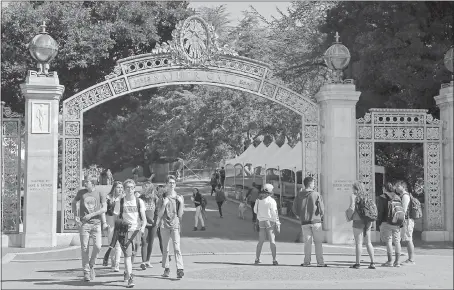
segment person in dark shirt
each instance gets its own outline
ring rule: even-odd
[[[193,200],[196,209],[195,218],[195,225],[193,230],[196,231],[198,230],[198,222],[200,218],[200,221],[202,226],[201,230],[204,231],[206,230],[202,213],[203,208],[202,207],[202,196],[197,188],[194,188],[193,191],[193,195],[191,199]]]
[[[224,185],[226,176],[226,173],[224,167],[221,167],[220,174],[220,181],[222,189],[224,189]]]
[[[150,260],[152,251],[153,244],[154,240],[157,235],[157,228],[156,224],[157,218],[157,209],[158,198],[154,187],[152,184],[145,188],[147,189],[142,193],[140,197],[144,202],[146,208],[145,212],[147,221],[146,222],[145,232],[142,236],[141,243],[141,250],[142,262],[140,266],[142,270],[153,267]]]

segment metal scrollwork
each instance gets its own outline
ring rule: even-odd
[[[1,165],[3,169],[2,184],[2,196],[1,200],[2,204],[1,216],[2,222],[2,233],[19,233],[20,215],[21,208],[20,201],[20,194],[22,174],[21,169],[21,164],[20,160],[21,156],[21,118],[20,120],[21,115],[13,112],[9,107],[4,107],[2,113],[6,118],[2,120],[2,137],[1,141],[2,151],[2,156]]]

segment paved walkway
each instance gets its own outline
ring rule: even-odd
[[[176,279],[175,263],[173,258],[171,265],[171,278],[164,278],[160,276],[163,270],[160,266],[160,252],[157,243],[154,244],[152,262],[155,267],[141,272],[139,268],[141,257],[137,258],[134,266],[136,289],[186,289],[241,288],[245,289],[300,288],[386,288],[390,289],[405,288],[453,288],[453,257],[452,248],[418,249],[417,265],[398,268],[387,268],[379,267],[375,270],[367,269],[369,259],[364,249],[363,257],[364,267],[358,270],[348,268],[354,261],[354,250],[352,246],[324,245],[324,256],[329,268],[303,268],[299,266],[303,260],[302,252],[303,244],[293,242],[299,227],[297,223],[283,220],[282,231],[277,240],[279,266],[272,266],[269,245],[264,243],[261,265],[253,265],[257,240],[257,233],[252,232],[251,211],[246,212],[247,220],[242,220],[237,217],[237,203],[228,201],[223,207],[224,219],[220,219],[214,198],[208,196],[208,211],[207,232],[192,231],[194,224],[194,208],[190,198],[190,189],[196,186],[204,192],[209,192],[207,184],[194,183],[178,188],[185,195],[186,211],[183,223],[182,245],[185,267],[185,277],[181,280]],[[5,256],[11,261],[2,260],[2,289],[75,289],[98,288],[107,289],[124,288],[126,284],[122,280],[122,273],[112,273],[110,269],[101,265],[101,257],[107,248],[103,248],[96,267],[98,276],[94,282],[82,282],[80,251],[78,247],[41,252],[36,250],[31,253],[11,253]],[[384,247],[376,247],[376,262],[382,264],[386,259]]]

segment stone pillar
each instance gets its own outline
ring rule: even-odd
[[[57,213],[57,191],[58,169],[58,126],[59,102],[64,90],[64,86],[60,85],[56,72],[51,72],[48,76],[40,75],[33,71],[29,71],[25,83],[20,86],[26,100],[25,117],[26,134],[25,147],[25,183],[24,188],[25,192],[24,209],[24,232],[21,243],[21,247],[55,247],[57,243],[56,231]]]
[[[443,200],[445,208],[445,217],[444,215],[445,230],[449,233],[449,237],[445,237],[444,240],[453,241],[453,198],[454,191],[453,182],[453,168],[454,164],[453,162],[454,150],[453,152],[454,126],[453,124],[454,120],[453,104],[454,86],[454,82],[451,80],[451,84],[443,85],[440,91],[440,94],[434,98],[438,107],[440,108],[440,119],[443,123],[443,130],[442,135],[444,140],[442,146],[443,166],[442,170],[443,174]],[[423,240],[424,238],[424,232],[423,234]]]
[[[346,221],[345,215],[345,211],[349,205],[349,197],[352,192],[352,185],[356,177],[357,172],[356,149],[356,104],[361,93],[355,90],[355,85],[351,83],[339,84],[327,84],[322,87],[316,96],[317,101],[320,105],[321,137],[321,172],[320,191],[324,197],[326,214],[324,220],[325,239],[329,243],[338,244],[351,243],[353,240],[352,225]]]

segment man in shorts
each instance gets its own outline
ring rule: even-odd
[[[399,262],[401,251],[401,243],[400,245],[401,237],[400,226],[391,224],[387,222],[388,212],[389,209],[388,206],[389,201],[396,199],[401,199],[396,195],[394,186],[390,182],[386,182],[383,189],[383,194],[379,196],[379,201],[377,205],[378,209],[378,217],[377,221],[380,228],[381,239],[386,245],[387,251],[387,255],[388,259],[386,263],[382,264],[383,267],[401,267]],[[392,257],[392,246],[393,242],[395,247],[395,259],[393,264]]]

